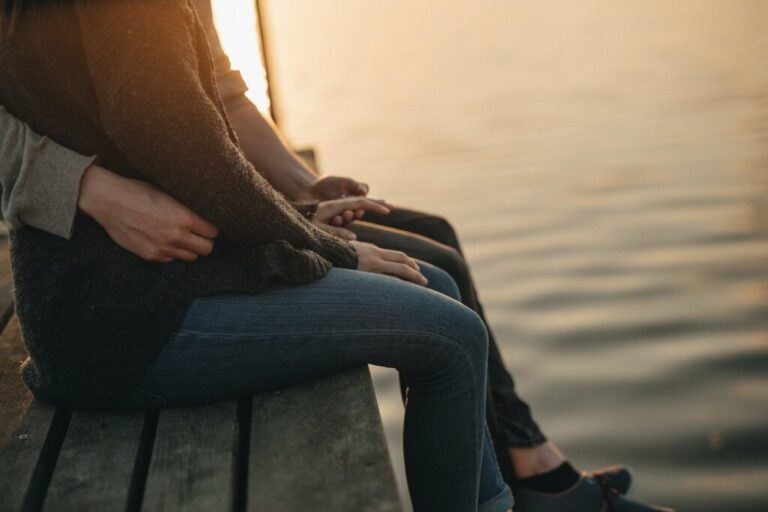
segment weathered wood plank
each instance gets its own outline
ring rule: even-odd
[[[235,451],[238,432],[236,400],[198,407],[161,409],[159,417],[153,453],[146,484],[143,509],[150,511],[197,511],[230,510],[234,497],[234,483]]]
[[[0,230],[0,312],[6,311],[12,303],[12,276],[10,262],[9,247],[9,243],[7,234],[4,228]]]
[[[313,170],[318,171],[318,163],[316,151],[312,148],[304,148],[296,150],[297,155]]]
[[[0,446],[6,443],[19,426],[26,411],[33,398],[31,393],[23,382],[19,372],[20,365],[28,356],[27,352],[22,340],[18,321],[14,315],[10,320],[0,336]]]
[[[318,512],[362,511],[379,512],[401,510],[380,416],[368,368],[362,368],[289,388],[279,393],[265,393],[254,396],[250,446],[248,490],[248,511],[290,512],[309,509]]]
[[[24,384],[19,374],[19,367],[21,363],[28,355],[20,334],[18,323],[15,319],[8,320],[12,314],[12,288],[7,235],[4,227],[0,226],[0,328],[3,332],[0,338],[0,447],[5,443],[18,426],[32,398],[31,394]]]
[[[50,472],[53,468],[58,447],[56,438],[62,436],[66,426],[66,419],[59,414],[60,421],[54,421],[56,408],[32,400],[18,427],[7,442],[0,450],[0,510],[7,511],[22,510],[28,493],[32,495],[34,502],[39,503],[42,498]]]
[[[144,412],[113,413],[75,412],[72,417],[46,497],[44,510],[54,512],[64,510],[90,511],[125,510],[134,465],[140,440],[144,419]]]
[[[18,321],[12,311],[12,284],[7,233],[4,228],[0,232],[0,327],[2,331],[0,338],[0,510],[16,511],[26,507],[32,509],[41,504],[47,484],[56,461],[59,444],[65,432],[68,416],[66,412],[57,413],[54,407],[33,401],[32,395],[21,378],[19,371],[20,365],[28,356],[22,338]]]

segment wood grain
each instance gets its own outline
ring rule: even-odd
[[[54,512],[62,510],[94,511],[121,510],[125,508],[133,469],[144,420],[144,412],[113,413],[75,412],[72,416],[53,476],[48,489],[44,510]]]
[[[254,396],[251,434],[248,511],[292,512],[306,510],[317,512],[363,511],[386,512],[401,510],[385,438],[368,368],[364,367],[293,387],[278,393],[265,393]]]
[[[168,408],[160,411],[154,446],[144,497],[144,510],[157,511],[197,511],[230,510],[234,495],[234,483],[235,451],[237,436],[237,401],[228,401],[210,405],[191,408]]]
[[[52,407],[33,400],[31,402],[18,427],[5,445],[0,450],[0,510],[7,511],[21,510],[28,493],[37,494],[37,499],[42,499],[38,490],[45,487],[47,470],[54,465],[56,448],[48,438],[56,410]]]

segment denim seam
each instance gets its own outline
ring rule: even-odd
[[[310,301],[308,302],[278,302],[260,303],[258,307],[289,306],[293,307],[300,306],[308,306],[312,307],[317,306],[330,306],[339,307],[339,302],[324,302]],[[202,297],[202,301],[206,304],[228,305],[237,304],[242,304],[242,301],[233,300],[213,299],[209,297]],[[373,303],[367,302],[364,307],[390,307],[392,303]],[[454,298],[431,289],[426,290],[436,293],[441,297],[448,299],[455,300]],[[414,311],[422,311],[422,309],[410,307],[401,305],[400,308],[405,310]]]
[[[261,304],[258,306],[266,308],[275,306],[280,307],[290,306],[295,307],[308,306],[306,307],[328,306],[338,307],[339,303],[327,302],[312,302],[308,303],[275,303]],[[203,298],[206,304],[214,304],[225,305],[240,304],[236,301],[226,301],[208,298]],[[415,308],[402,305],[398,308],[403,311],[419,313],[424,313],[425,309],[423,308]],[[364,308],[387,307],[392,304],[386,303],[379,304],[377,303],[366,303]],[[458,302],[451,297],[441,294],[440,297],[456,302]],[[461,306],[468,309],[467,306],[459,302]],[[428,290],[438,294],[440,293],[429,289]],[[195,307],[195,303],[191,307]]]
[[[457,346],[463,351],[460,344],[455,344],[451,339],[439,334],[428,331],[396,330],[388,330],[384,331],[378,330],[338,331],[325,331],[321,332],[313,331],[306,331],[286,333],[281,331],[275,332],[254,334],[252,333],[229,333],[180,329],[173,334],[171,338],[186,335],[190,335],[217,338],[245,338],[258,339],[277,336],[335,336],[346,335],[350,336],[361,335],[403,335],[424,336],[428,337],[432,336]]]

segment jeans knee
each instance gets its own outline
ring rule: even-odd
[[[453,322],[458,324],[452,339],[452,347],[451,352],[454,360],[463,360],[471,364],[474,372],[479,374],[484,382],[486,371],[489,345],[487,329],[482,319],[474,311],[462,306],[452,313]]]
[[[431,264],[423,262],[419,262],[419,266],[422,273],[428,280],[427,287],[430,289],[459,301],[462,299],[457,284],[449,273]]]
[[[485,324],[481,317],[475,312],[465,307],[465,309],[470,317],[471,326],[468,330],[471,334],[469,343],[472,343],[472,351],[482,363],[483,367],[486,367],[488,358],[489,342],[488,332]]]
[[[456,283],[469,282],[469,270],[466,262],[463,257],[456,249],[450,248],[446,248],[437,252],[431,257],[430,262],[446,272],[453,278]]]
[[[418,363],[411,361],[410,369],[405,369],[410,384],[430,381],[446,389],[452,389],[451,393],[460,393],[471,389],[473,393],[482,393],[486,383],[488,341],[487,332],[481,319],[471,310],[456,302],[441,301],[442,305],[438,315],[430,319],[434,327],[429,334],[422,333],[426,340],[427,349]]]

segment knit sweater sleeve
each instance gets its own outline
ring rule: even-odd
[[[100,121],[109,136],[135,168],[152,181],[220,228],[221,233],[240,245],[253,246],[284,239],[298,249],[313,250],[337,266],[355,268],[358,256],[351,245],[318,229],[299,214],[246,160],[216,104],[217,98],[212,98],[201,78],[211,66],[209,54],[196,49],[197,17],[186,0],[139,0],[131,1],[77,0],[76,5],[84,48],[92,80],[99,102]]]

